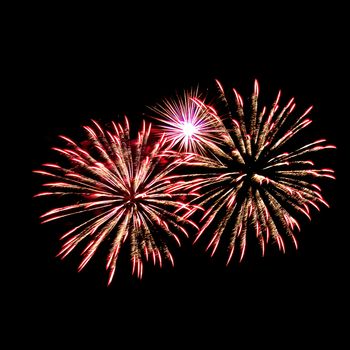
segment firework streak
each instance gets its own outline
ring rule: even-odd
[[[58,256],[64,258],[81,243],[85,242],[79,271],[85,266],[103,242],[108,242],[110,246],[106,267],[109,271],[108,285],[112,281],[119,252],[124,243],[129,242],[133,272],[141,279],[143,272],[143,258],[161,266],[163,257],[175,264],[166,242],[169,238],[180,244],[178,233],[188,236],[184,226],[191,225],[198,228],[192,221],[188,220],[188,212],[192,212],[194,207],[179,201],[187,194],[176,190],[169,174],[181,165],[190,161],[193,155],[181,155],[170,150],[164,135],[154,142],[150,139],[151,125],[144,123],[136,141],[130,141],[128,120],[126,118],[124,125],[113,123],[113,131],[105,131],[94,121],[94,127],[85,126],[89,139],[88,145],[81,146],[64,136],[60,136],[68,145],[65,149],[53,148],[65,158],[66,166],[54,164],[43,164],[47,170],[38,170],[34,172],[53,178],[55,181],[43,184],[49,190],[38,194],[37,197],[52,196],[67,198],[70,204],[49,211],[40,217],[44,222],[60,219],[66,219],[71,216],[80,216],[81,222],[60,238],[65,241]]]
[[[210,120],[221,118],[226,128],[220,130],[219,135],[221,141],[220,148],[216,148],[212,155],[206,157],[199,155],[192,159],[191,165],[203,169],[196,174],[186,175],[191,179],[173,187],[171,191],[185,190],[198,195],[191,201],[206,209],[201,220],[203,224],[196,237],[195,242],[206,232],[212,236],[208,248],[214,254],[221,240],[225,237],[228,244],[228,265],[236,248],[241,261],[245,253],[248,231],[257,237],[264,256],[266,243],[270,241],[276,242],[280,250],[285,251],[285,246],[281,233],[289,236],[297,248],[297,242],[293,233],[294,228],[300,230],[299,222],[291,215],[301,213],[311,219],[309,207],[315,207],[318,211],[320,205],[328,205],[321,195],[321,188],[313,181],[320,178],[335,178],[331,169],[316,169],[313,162],[305,157],[317,151],[336,148],[331,145],[325,145],[326,140],[321,139],[299,147],[291,147],[291,139],[312,122],[307,116],[312,107],[306,110],[302,115],[297,117],[292,113],[296,107],[293,98],[283,107],[279,107],[280,91],[270,109],[258,107],[259,86],[255,80],[254,91],[248,104],[244,108],[242,98],[235,89],[230,99],[225,94],[221,84],[217,81],[219,92],[219,98],[214,108],[197,101],[197,105],[204,109],[197,114],[211,115]],[[287,151],[284,146],[287,144],[292,150]],[[215,110],[222,107],[219,115]]]

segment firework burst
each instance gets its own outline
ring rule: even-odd
[[[219,151],[218,146],[221,143],[220,134],[224,127],[221,121],[212,110],[201,101],[198,90],[193,90],[189,91],[184,91],[183,95],[177,95],[175,99],[166,99],[161,103],[150,109],[157,114],[153,118],[160,122],[159,131],[165,134],[170,143],[170,147],[181,152],[191,152],[203,155],[214,154]]]
[[[192,180],[177,186],[172,190],[186,189],[198,194],[194,202],[207,209],[202,218],[203,225],[197,235],[195,241],[206,231],[214,232],[207,248],[214,254],[220,242],[225,237],[228,243],[228,265],[236,248],[242,259],[246,250],[247,234],[251,232],[258,239],[264,256],[266,244],[270,241],[276,242],[280,250],[286,251],[282,235],[289,236],[297,248],[297,243],[293,231],[301,228],[294,216],[300,213],[311,219],[310,208],[320,209],[320,205],[329,206],[321,194],[321,189],[314,181],[321,178],[335,179],[332,169],[317,169],[312,161],[307,158],[312,153],[327,149],[333,149],[335,146],[325,144],[326,140],[322,139],[297,147],[291,146],[291,142],[297,134],[312,122],[307,116],[313,107],[308,108],[302,115],[296,117],[293,112],[296,106],[292,98],[284,107],[279,107],[280,91],[270,109],[258,106],[259,85],[255,80],[254,91],[248,104],[244,107],[242,98],[235,89],[229,99],[220,84],[217,80],[220,96],[217,104],[217,108],[224,108],[220,115],[227,129],[221,133],[222,144],[220,152],[216,152],[214,157],[197,156],[192,162],[193,166],[204,167],[205,171],[191,175]],[[202,107],[219,118],[215,109],[203,103]],[[288,152],[285,145],[293,149]]]
[[[124,125],[113,123],[113,131],[103,130],[95,121],[93,127],[85,126],[89,139],[87,143],[79,145],[65,136],[61,136],[67,143],[67,148],[53,148],[65,158],[66,166],[54,164],[42,164],[47,170],[38,170],[34,172],[53,178],[55,180],[43,185],[50,190],[35,195],[39,197],[52,196],[68,198],[69,204],[50,210],[41,216],[42,222],[47,222],[72,216],[80,216],[80,223],[60,238],[64,241],[61,251],[57,255],[63,258],[79,245],[85,244],[79,271],[86,265],[103,242],[108,242],[110,246],[106,267],[109,271],[108,285],[112,281],[119,252],[124,242],[129,242],[133,273],[141,279],[143,272],[143,259],[150,260],[161,266],[164,256],[174,265],[174,261],[168,247],[167,239],[172,239],[180,245],[178,233],[188,236],[184,226],[188,224],[198,227],[184,215],[192,208],[179,200],[187,194],[174,190],[170,174],[177,167],[191,159],[191,155],[185,155],[181,158],[169,150],[165,137],[160,137],[157,142],[150,141],[151,125],[144,123],[136,141],[130,141],[128,120],[126,118]]]

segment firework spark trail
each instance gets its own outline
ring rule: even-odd
[[[255,80],[254,91],[247,106],[244,106],[243,99],[234,88],[233,102],[227,97],[221,84],[217,81],[219,92],[218,108],[224,107],[224,111],[219,115],[212,106],[206,106],[218,120],[222,114],[226,127],[223,134],[220,152],[213,152],[213,155],[197,156],[192,159],[192,164],[205,170],[196,174],[186,175],[191,179],[177,185],[176,190],[182,188],[195,192],[198,196],[190,202],[208,208],[204,213],[202,219],[203,225],[196,237],[195,242],[207,231],[214,232],[207,248],[214,254],[222,237],[228,238],[229,263],[237,246],[240,253],[241,261],[246,250],[247,234],[253,231],[260,245],[264,256],[266,244],[271,240],[277,244],[280,250],[285,251],[285,245],[282,237],[282,233],[290,237],[296,248],[297,244],[293,231],[296,227],[299,231],[301,227],[293,215],[301,212],[311,220],[310,207],[320,210],[319,205],[328,205],[322,196],[320,187],[313,182],[315,178],[328,178],[335,179],[333,169],[316,169],[313,162],[303,157],[319,151],[336,147],[325,144],[326,140],[321,139],[287,152],[282,147],[312,122],[307,116],[313,107],[308,108],[300,117],[295,117],[292,113],[296,107],[293,98],[283,108],[279,106],[281,91],[277,96],[270,109],[258,106],[259,86]]]
[[[224,129],[221,119],[217,117],[211,107],[205,104],[200,100],[200,96],[198,90],[184,91],[183,95],[177,95],[175,99],[166,99],[161,103],[150,109],[157,114],[151,117],[160,122],[160,131],[165,134],[172,148],[181,152],[186,152],[197,153],[203,155],[220,153],[220,149],[218,146],[221,142]]]
[[[108,241],[110,246],[106,267],[109,271],[108,285],[112,281],[115,271],[118,255],[122,245],[128,240],[130,243],[132,270],[141,279],[143,272],[143,258],[152,260],[162,266],[163,256],[175,264],[166,242],[169,237],[180,245],[180,240],[176,233],[188,235],[184,227],[187,223],[197,228],[199,227],[188,218],[196,207],[182,203],[179,199],[188,194],[178,190],[170,173],[180,166],[190,161],[193,155],[181,155],[169,149],[169,144],[163,135],[155,144],[150,141],[151,125],[144,123],[136,141],[131,141],[129,133],[129,124],[126,118],[124,125],[113,123],[113,131],[104,130],[93,120],[94,127],[85,126],[89,139],[89,147],[81,147],[65,136],[61,136],[68,144],[67,149],[53,148],[66,158],[67,166],[46,163],[42,165],[48,170],[33,171],[55,180],[44,184],[50,190],[39,193],[37,197],[49,196],[68,197],[72,204],[53,209],[40,216],[43,223],[81,214],[81,223],[60,237],[64,242],[58,256],[64,258],[75,248],[84,241],[86,246],[82,253],[82,260],[79,266],[79,271],[86,265],[103,242]]]

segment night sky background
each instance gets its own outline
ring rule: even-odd
[[[26,56],[23,89],[26,93],[27,115],[21,117],[29,144],[25,149],[30,183],[28,190],[29,211],[21,245],[25,251],[19,279],[19,295],[15,304],[20,305],[18,319],[28,340],[48,345],[52,343],[69,344],[68,334],[79,344],[88,344],[93,337],[104,343],[121,348],[120,341],[127,341],[131,347],[160,344],[165,349],[171,344],[182,346],[203,344],[232,343],[257,340],[266,345],[278,340],[282,346],[293,341],[300,345],[303,337],[312,344],[339,341],[343,332],[340,318],[347,308],[345,284],[347,277],[344,238],[346,231],[342,224],[338,194],[341,178],[337,160],[342,159],[339,132],[344,114],[341,83],[345,74],[344,28],[340,19],[333,26],[327,25],[333,13],[297,10],[287,18],[283,14],[249,17],[238,23],[239,13],[226,16],[212,14],[202,17],[195,12],[181,11],[181,16],[145,15],[139,20],[120,9],[106,15],[94,14],[77,11],[48,16],[30,24],[30,32],[24,34],[23,52]],[[244,98],[251,93],[255,77],[260,82],[260,97],[268,105],[282,89],[282,101],[287,102],[294,95],[299,113],[314,104],[311,116],[313,123],[302,133],[313,139],[325,138],[339,149],[326,152],[314,158],[318,164],[337,170],[337,181],[320,181],[324,196],[332,208],[322,207],[321,212],[312,211],[312,223],[301,218],[302,230],[297,236],[300,248],[296,252],[290,244],[285,255],[270,245],[265,258],[248,253],[242,263],[233,262],[227,269],[224,263],[225,253],[224,248],[212,258],[205,253],[201,244],[193,246],[190,240],[182,240],[183,247],[174,251],[175,267],[154,268],[146,263],[143,281],[130,276],[130,264],[126,254],[119,260],[113,283],[108,289],[104,256],[97,254],[81,273],[77,272],[79,257],[73,253],[63,261],[55,258],[60,246],[59,237],[64,228],[60,221],[41,225],[38,218],[47,209],[41,200],[31,198],[39,190],[43,178],[30,172],[46,162],[52,162],[58,159],[51,147],[62,145],[57,136],[63,134],[73,139],[80,138],[91,118],[103,124],[127,115],[132,125],[137,125],[151,106],[185,88],[215,89],[214,79],[219,79],[227,89],[236,87]]]

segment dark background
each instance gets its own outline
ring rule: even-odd
[[[174,343],[185,347],[189,339],[197,343],[231,342],[257,340],[268,344],[279,337],[284,344],[306,337],[311,343],[337,342],[343,333],[340,318],[345,309],[345,268],[344,239],[345,231],[339,211],[338,190],[341,179],[337,161],[341,156],[339,133],[343,116],[342,83],[346,74],[343,25],[340,20],[330,27],[329,20],[335,14],[323,9],[319,12],[296,10],[287,17],[285,12],[265,17],[257,13],[238,22],[239,11],[232,13],[232,17],[221,14],[200,15],[196,10],[189,12],[184,8],[176,15],[168,17],[170,9],[162,15],[140,13],[140,19],[120,9],[104,15],[74,11],[54,12],[39,21],[32,21],[29,33],[23,32],[24,78],[25,105],[27,112],[21,121],[29,141],[23,151],[28,162],[28,174],[31,184],[28,191],[29,215],[21,246],[26,252],[21,268],[17,302],[20,306],[19,318],[33,341],[44,341],[42,334],[47,334],[51,342],[69,343],[68,335],[88,344],[91,337],[116,344],[122,340],[136,346],[160,344],[165,348]],[[227,269],[219,256],[209,257],[200,246],[183,241],[183,249],[174,252],[176,267],[160,269],[147,266],[142,282],[131,276],[127,257],[119,261],[113,283],[108,288],[104,257],[97,254],[81,273],[77,273],[78,257],[73,254],[64,261],[54,258],[59,249],[60,223],[40,225],[38,216],[45,211],[39,200],[30,198],[40,190],[41,177],[30,173],[43,163],[53,161],[56,156],[49,148],[60,144],[57,135],[62,134],[72,138],[81,137],[84,126],[93,118],[103,123],[127,115],[131,123],[138,124],[149,106],[183,89],[199,85],[200,89],[213,88],[216,77],[228,88],[235,87],[246,97],[252,91],[254,78],[259,79],[262,99],[269,104],[281,88],[285,103],[294,95],[299,113],[313,104],[312,125],[304,132],[314,139],[324,138],[339,148],[335,151],[324,151],[323,156],[315,158],[323,165],[337,170],[337,181],[320,181],[331,209],[323,207],[320,213],[313,211],[313,222],[302,221],[302,232],[297,236],[300,248],[297,252],[290,246],[285,255],[270,246],[266,258],[251,255],[240,264],[234,262]]]

